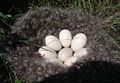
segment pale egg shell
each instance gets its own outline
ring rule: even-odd
[[[59,65],[60,66],[66,67],[65,66],[61,60],[57,58],[50,58],[52,59],[48,59],[47,62]]]
[[[41,56],[43,56],[45,58],[53,58],[57,57],[57,53],[52,49],[46,46],[44,46],[40,48],[38,52],[39,54],[40,52]]]
[[[87,39],[86,35],[82,33],[78,33],[80,34],[76,34],[73,39],[71,45],[71,47],[73,51],[77,51],[84,47],[86,45]]]
[[[59,34],[59,40],[60,40],[63,47],[69,47],[71,44],[72,39],[72,35],[70,31],[66,29],[63,29]]]
[[[52,35],[48,35],[50,36],[46,36],[45,41],[46,45],[56,51],[59,51],[62,47],[61,43],[58,38]]]
[[[79,50],[74,53],[74,57],[75,56],[81,57],[84,56],[88,54],[87,49],[88,48],[83,48]]]
[[[66,60],[64,64],[69,67],[73,66],[79,59],[79,57],[75,56],[70,57],[68,60]]]
[[[58,54],[58,58],[62,61],[63,61],[63,62],[67,60],[71,57],[72,57],[73,52],[71,48],[64,48],[60,50]]]

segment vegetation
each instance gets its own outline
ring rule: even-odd
[[[111,37],[112,39],[113,37],[113,41],[116,42],[117,45],[120,49],[120,1],[118,0],[36,0],[31,3],[27,3],[30,4],[29,8],[37,8],[41,6],[58,7],[67,8],[76,9],[86,12],[90,14],[98,17],[103,19],[103,20],[106,24],[108,28],[108,33]],[[7,35],[10,30],[10,28],[13,22],[14,16],[10,15],[11,14],[5,15],[1,12],[0,13],[0,46],[2,46],[5,40]],[[2,57],[2,53],[0,56],[0,69],[3,68],[4,65],[6,70],[7,70],[6,65],[6,62],[5,64]],[[21,81],[17,79],[15,82],[17,83],[21,83]],[[3,53],[4,51],[1,47],[0,54],[1,52]],[[11,78],[11,76],[9,75],[7,75],[8,77]],[[3,78],[1,77],[0,77],[1,80]],[[7,72],[9,71],[5,71]]]
[[[4,15],[1,11],[0,13],[0,46],[2,46],[3,42],[4,42],[8,32],[10,31],[10,27],[12,27],[10,25],[12,22],[11,23],[12,19],[12,15],[8,14],[9,15]],[[2,50],[1,48],[0,53],[3,52],[3,48]]]

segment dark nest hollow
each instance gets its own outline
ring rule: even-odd
[[[120,61],[118,56],[120,51],[117,46],[111,38],[107,33],[107,28],[101,20],[88,14],[82,12],[77,10],[60,9],[58,8],[54,9],[50,8],[46,8],[42,7],[42,8],[37,9],[34,11],[31,10],[29,11],[21,17],[17,19],[13,26],[11,34],[8,36],[8,40],[5,44],[5,48],[7,52],[4,56],[6,57],[4,57],[10,64],[10,68],[14,74],[14,77],[17,77],[18,79],[22,79],[24,83],[28,83],[30,82],[37,83],[41,82],[42,83],[120,83],[120,67],[119,63]],[[66,29],[70,30],[73,36],[78,33],[83,32],[81,33],[87,34],[86,35],[88,39],[86,46],[88,49],[88,55],[84,57],[82,57],[75,65],[70,68],[65,68],[56,63],[51,63],[47,61],[48,60],[42,58],[40,54],[38,54],[38,50],[41,46],[45,45],[44,40],[44,38],[48,35],[54,35],[58,37],[59,33],[62,29]]]

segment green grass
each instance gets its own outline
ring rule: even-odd
[[[10,30],[11,25],[10,25],[12,22],[12,18],[13,20],[12,15],[9,14],[5,15],[1,12],[0,13],[0,53],[3,52],[1,53],[5,52],[3,50],[5,49],[2,49],[3,45],[4,42],[7,35]]]
[[[30,8],[32,8],[36,9],[37,7],[44,6],[53,7],[53,8],[55,7],[75,9],[83,11],[95,16],[96,16],[103,19],[104,23],[106,23],[106,24],[108,27],[109,32],[108,33],[115,41],[118,46],[120,46],[120,4],[119,0],[34,0],[34,2],[32,3],[30,3]],[[0,44],[1,46],[4,41],[7,34],[6,33],[7,29],[8,31],[7,27],[10,27],[8,28],[12,27],[10,26],[14,17],[11,16],[13,15],[5,15],[0,12]],[[15,83],[21,83],[21,80],[16,79]],[[0,59],[0,67],[2,62],[3,64],[3,61],[1,61],[2,60],[0,56]],[[4,64],[6,65],[5,62]],[[118,2],[115,2],[116,1]]]

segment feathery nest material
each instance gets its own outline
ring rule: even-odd
[[[73,10],[58,9],[46,8],[40,8],[32,12],[31,10],[27,13],[21,17],[17,19],[17,20],[14,24],[12,30],[12,34],[10,35],[10,39],[12,39],[8,41],[11,42],[9,46],[6,47],[9,53],[8,54],[7,53],[5,58],[11,63],[12,67],[13,68],[11,68],[14,74],[27,81],[40,81],[44,79],[44,77],[48,77],[59,73],[69,72],[70,70],[66,68],[64,68],[55,63],[50,63],[46,60],[41,57],[37,52],[39,48],[40,47],[44,45],[45,45],[44,40],[44,38],[48,35],[54,35],[58,37],[59,33],[62,29],[66,29],[70,30],[73,36],[77,33],[81,32],[86,34],[86,35],[88,39],[86,47],[89,48],[88,52],[89,52],[87,56],[86,57],[82,57],[80,61],[74,65],[75,70],[76,69],[83,65],[79,65],[82,64],[88,61],[99,61],[116,62],[117,60],[115,56],[116,55],[114,52],[117,48],[113,42],[112,42],[103,28],[105,27],[103,23],[98,19],[92,16],[79,11]]]

